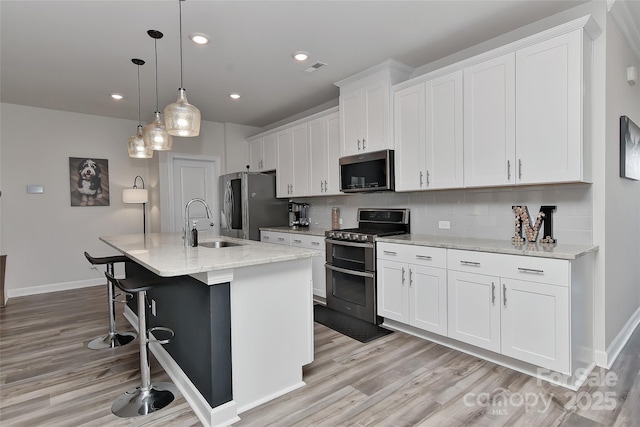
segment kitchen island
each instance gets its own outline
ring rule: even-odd
[[[304,385],[301,367],[313,361],[313,323],[311,258],[318,255],[317,251],[246,240],[204,235],[198,247],[185,247],[180,233],[152,233],[101,237],[101,240],[134,261],[126,265],[127,277],[159,276],[175,278],[175,283],[149,290],[148,296],[151,314],[148,318],[149,327],[164,326],[174,330],[175,338],[164,347],[152,342],[149,347],[205,425],[228,425],[238,420],[238,414]],[[135,308],[133,304],[125,309],[125,315],[135,327]],[[211,241],[223,242],[230,246],[214,248]]]

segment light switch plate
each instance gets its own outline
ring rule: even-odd
[[[44,192],[44,186],[42,185],[27,185],[27,193],[30,194],[43,194]]]
[[[439,225],[438,223],[440,229],[450,229],[450,221],[439,221]]]

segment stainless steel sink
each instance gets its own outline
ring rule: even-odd
[[[205,242],[199,242],[198,246],[210,248],[220,248],[238,246],[243,246],[240,244],[228,241],[207,241]]]

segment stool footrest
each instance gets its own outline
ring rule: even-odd
[[[119,303],[126,303],[132,300],[133,300],[134,295],[130,293],[125,292],[114,295],[112,301]],[[120,299],[117,299],[124,294],[125,299],[124,300]]]
[[[172,329],[165,327],[154,327],[147,330],[148,333],[151,334],[155,332],[163,332],[168,333],[171,335],[167,338],[163,339],[149,339],[148,343],[149,342],[154,342],[163,345],[168,344],[175,335],[174,331]]]

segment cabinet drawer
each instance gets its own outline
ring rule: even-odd
[[[288,246],[291,245],[291,239],[289,233],[278,232],[266,231],[261,231],[261,241],[264,242],[279,244]]]
[[[501,259],[503,255],[490,253],[472,251],[449,249],[447,252],[447,269],[452,270],[487,275],[496,276],[500,276],[503,269],[501,263],[505,261]]]
[[[293,233],[289,236],[291,236],[291,246],[295,246],[324,251],[325,247],[324,237],[311,235],[306,235]]]
[[[565,286],[569,286],[570,274],[570,266],[569,261],[563,260],[534,257],[510,255],[503,255],[500,257],[505,259],[501,276],[506,278]]]
[[[446,268],[446,249],[406,244],[397,244],[382,242],[377,244],[377,258],[381,259],[392,260],[425,266],[440,268]]]

